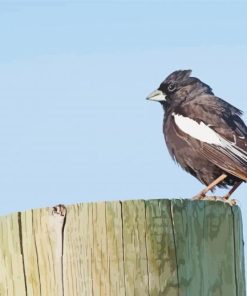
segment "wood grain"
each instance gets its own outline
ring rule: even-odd
[[[133,296],[155,296],[159,295],[176,296],[221,296],[245,296],[245,281],[242,220],[240,207],[212,201],[166,200],[138,200],[119,202],[84,203],[68,206],[66,216],[61,215],[50,208],[32,210],[0,217],[0,295],[69,296],[77,295],[94,296]]]

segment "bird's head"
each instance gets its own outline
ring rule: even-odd
[[[159,102],[165,107],[169,106],[173,101],[178,103],[184,101],[188,96],[192,98],[197,95],[204,93],[213,94],[211,88],[206,84],[202,82],[198,79],[194,77],[190,77],[192,70],[179,70],[170,74],[160,85],[157,90],[153,91],[146,99]]]

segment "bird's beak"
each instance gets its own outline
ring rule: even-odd
[[[166,96],[163,92],[159,90],[156,90],[154,91],[147,96],[149,97],[145,98],[148,100],[162,102],[166,101]]]

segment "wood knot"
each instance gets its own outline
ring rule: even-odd
[[[54,215],[58,215],[64,217],[66,216],[67,210],[65,206],[66,205],[60,204],[59,205],[53,206],[52,213]]]

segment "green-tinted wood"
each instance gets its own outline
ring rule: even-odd
[[[221,205],[217,202],[215,206],[211,203],[205,205],[205,212],[204,235],[205,247],[202,253],[204,260],[206,269],[205,272],[207,275],[205,283],[207,286],[206,295],[216,295],[235,296],[237,291],[236,290],[235,265],[234,232],[233,218],[231,208],[227,205]]]
[[[124,280],[123,253],[122,235],[121,202],[115,202],[107,203],[104,202],[100,203],[88,203],[82,204],[68,208],[66,224],[64,231],[64,285],[65,295],[125,295]]]
[[[126,295],[134,295],[138,296],[145,295],[149,295],[149,284],[147,254],[146,238],[145,207],[145,201],[128,201],[122,203],[123,229],[124,259],[125,283]]]
[[[178,286],[177,269],[176,254],[172,221],[171,212],[171,204],[170,200],[155,200],[146,202],[146,219],[147,231],[146,235],[148,263],[149,281],[149,292],[151,296],[167,295],[174,296],[178,296]]]
[[[243,240],[241,213],[237,206],[231,207],[220,202],[208,201],[173,200],[136,200],[138,201],[87,203],[67,207],[66,217],[53,213],[51,208],[29,211],[0,218],[0,296],[30,295],[45,296],[71,296],[75,295],[90,296],[99,295],[122,296],[133,295],[154,296],[158,295],[177,296],[195,295],[210,296],[245,296],[245,290]]]
[[[107,202],[106,205],[107,237],[108,252],[109,254],[108,262],[109,276],[110,295],[117,295],[122,296],[126,295],[125,292],[124,269],[123,246],[122,219],[122,204],[119,202]]]
[[[245,278],[244,279],[245,274],[244,261],[244,249],[243,232],[242,223],[238,223],[243,220],[242,219],[241,212],[238,207],[232,207],[231,210],[232,210],[234,229],[234,241],[235,257],[234,255],[235,261],[235,269],[236,287],[236,291],[237,291],[236,295],[246,295]]]
[[[222,295],[226,296],[245,295],[243,291],[237,291],[236,270],[235,261],[236,251],[234,245],[234,230],[232,209],[229,205],[218,202],[207,202],[199,201],[191,202],[187,200],[172,200],[172,212],[174,223],[175,234],[178,265],[179,285],[179,292],[183,295],[211,295],[218,296]],[[239,262],[237,269],[242,268],[243,262]],[[239,280],[244,284],[244,273]]]
[[[173,221],[176,251],[176,256],[178,267],[178,273],[179,295],[189,296],[194,295],[203,295],[202,272],[201,274],[203,262],[200,259],[203,242],[202,238],[204,233],[202,231],[204,216],[203,208],[199,207],[199,203],[193,203],[192,209],[189,208],[190,202],[186,200],[172,200],[171,207],[172,217]]]

